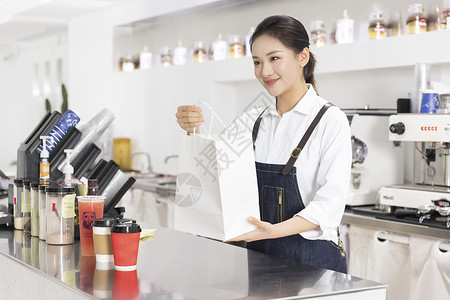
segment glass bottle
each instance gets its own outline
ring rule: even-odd
[[[420,3],[416,3],[414,4],[410,4],[408,7],[408,14],[409,14],[408,18],[406,22],[406,33],[409,34],[417,34],[428,31],[427,30],[427,22],[426,18],[424,14],[424,9],[422,4]]]
[[[139,56],[139,68],[142,69],[150,69],[152,66],[152,53],[149,51],[147,46],[144,46],[144,47]]]
[[[247,57],[252,57],[250,43],[251,36],[252,36],[255,30],[255,27],[253,26],[251,26],[249,33],[246,35],[245,40],[245,52]]]
[[[39,211],[39,194],[38,190],[39,184],[36,180],[36,182],[32,182],[30,185],[31,191],[31,235],[35,237],[39,237],[39,228],[40,224],[39,222],[40,218]]]
[[[31,233],[31,189],[30,187],[31,181],[28,179],[23,180],[24,190],[22,201],[22,209],[24,220],[24,224],[23,231],[27,233]]]
[[[318,47],[322,47],[326,45],[326,32],[324,28],[324,24],[322,20],[316,20],[311,22],[311,39],[313,46]]]
[[[445,0],[441,17],[441,29],[443,30],[450,29],[447,24],[450,22],[450,0]]]
[[[173,58],[172,49],[173,48],[165,46],[167,47],[161,47],[160,50],[160,62],[162,66],[167,67],[173,65]]]
[[[24,226],[24,221],[22,209],[23,187],[23,180],[21,179],[15,179],[14,182],[14,228],[18,230],[23,230]]]
[[[374,39],[379,39],[386,38],[387,36],[387,30],[386,23],[384,19],[384,16],[382,11],[372,11],[370,14],[370,19],[368,31],[368,36],[369,40]]]
[[[207,59],[207,52],[205,47],[205,43],[202,41],[196,41],[194,44],[194,62],[197,63],[201,63],[206,61]]]
[[[187,62],[187,48],[183,46],[181,41],[178,41],[178,44],[176,48],[174,49],[173,62],[174,65],[185,65]]]
[[[122,71],[129,72],[134,70],[135,68],[135,62],[132,55],[127,53],[122,63]]]
[[[46,229],[47,226],[46,221],[47,220],[46,213],[46,195],[45,188],[48,186],[44,185],[40,185],[39,188],[39,237],[40,239],[45,241],[47,236]]]
[[[244,56],[245,52],[244,46],[241,40],[241,39],[240,35],[231,35],[229,38],[229,57],[232,58],[238,58]]]
[[[213,60],[222,60],[227,58],[228,44],[222,37],[222,34],[219,34],[217,39],[212,43],[211,52],[212,56],[211,54]]]
[[[441,30],[441,14],[440,9],[437,5],[430,15],[427,16],[427,31],[434,31]]]

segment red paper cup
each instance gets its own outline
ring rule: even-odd
[[[135,223],[124,223],[120,222],[116,224],[111,228],[111,235],[113,251],[115,269],[121,271],[131,271],[136,269],[138,255],[140,235],[141,229],[139,225]]]

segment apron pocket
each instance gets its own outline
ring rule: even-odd
[[[262,198],[260,203],[261,207],[261,217],[263,221],[269,222],[273,224],[276,223],[282,222],[285,218],[284,206],[285,206],[284,188],[280,187],[276,187],[264,185],[262,192]]]

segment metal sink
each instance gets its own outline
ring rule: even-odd
[[[133,186],[133,188],[139,189],[150,192],[156,193],[163,197],[167,197],[170,195],[174,195],[176,191],[176,176],[160,174],[139,174],[135,175],[136,181]]]

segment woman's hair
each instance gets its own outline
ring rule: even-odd
[[[252,35],[250,41],[250,47],[252,47],[254,40],[263,35],[268,35],[279,40],[283,45],[290,49],[296,54],[301,53],[305,47],[309,49],[309,39],[307,31],[301,22],[292,17],[284,15],[276,15],[265,18],[256,28],[255,31]],[[310,83],[317,92],[315,81],[314,70],[316,62],[315,56],[310,52],[309,62],[304,66],[303,73],[306,83]]]

